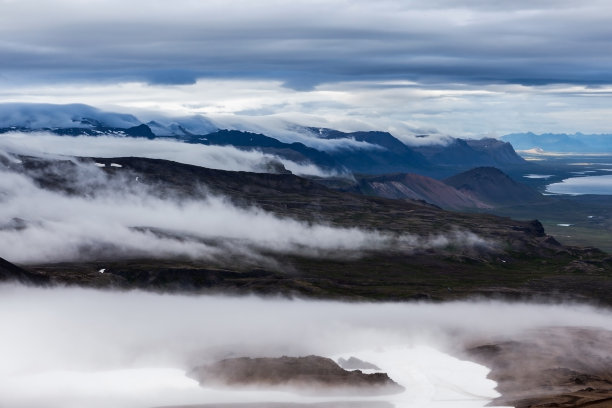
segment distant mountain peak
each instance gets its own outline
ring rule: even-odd
[[[540,193],[528,186],[517,182],[498,168],[486,166],[474,168],[443,180],[443,182],[467,194],[476,199],[495,206],[504,206],[536,202],[545,199]]]
[[[154,138],[155,136],[151,129],[148,125],[144,124],[140,124],[140,125],[129,128],[125,130],[125,133],[130,136],[141,137]]]
[[[446,145],[426,145],[415,147],[416,151],[424,155],[428,160],[445,166],[459,168],[470,168],[476,166],[492,166],[505,168],[523,165],[527,162],[518,155],[511,144],[494,138],[472,139],[466,139],[456,138]]]

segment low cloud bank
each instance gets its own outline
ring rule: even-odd
[[[341,130],[346,132],[365,131],[389,131],[409,145],[445,143],[448,138],[437,134],[435,130],[414,128],[401,121],[386,117],[380,118],[359,119],[351,117],[326,118],[322,116],[289,112],[258,114],[245,112],[233,114],[170,116],[158,111],[135,111],[136,115],[105,111],[83,104],[1,103],[0,108],[0,128],[21,127],[34,130],[39,129],[66,128],[88,128],[99,125],[120,128],[129,128],[145,122],[157,136],[181,135],[187,132],[198,135],[203,135],[214,132],[219,129],[231,129],[265,134],[286,143],[299,142],[322,151],[330,151],[354,149],[364,150],[381,148],[380,146],[348,138],[336,139],[328,139],[320,137],[318,128],[329,128]],[[415,137],[424,134],[429,137]]]
[[[487,370],[476,369],[439,353],[455,355],[472,340],[516,335],[528,330],[546,326],[587,326],[612,331],[612,315],[610,311],[580,305],[503,303],[494,301],[435,304],[388,303],[384,304],[352,304],[335,302],[206,296],[163,295],[139,292],[111,292],[71,288],[42,289],[3,284],[0,288],[0,324],[3,328],[0,345],[0,406],[31,407],[28,403],[43,402],[46,407],[77,407],[79,402],[88,401],[88,406],[145,407],[218,401],[229,402],[252,402],[267,398],[298,398],[285,395],[236,392],[230,394],[198,393],[199,387],[181,374],[195,365],[233,356],[336,355],[376,355],[385,352],[408,351],[409,360],[395,362],[395,368],[410,368],[405,385],[409,391],[420,390],[411,403],[395,407],[483,407],[487,401],[483,396],[468,395],[469,385],[483,380]],[[440,393],[459,384],[465,392],[461,400],[439,401]],[[449,371],[457,371],[455,383],[445,383]]]
[[[324,170],[311,163],[299,163],[256,150],[241,150],[231,146],[211,146],[196,144],[189,144],[174,140],[150,140],[142,138],[103,136],[60,136],[43,132],[28,133],[13,132],[0,135],[0,150],[20,154],[38,156],[46,154],[91,157],[123,157],[130,156],[163,159],[215,169],[233,171],[266,172],[266,163],[273,161],[280,162],[289,170],[295,174],[325,177],[343,175],[336,172]]]
[[[290,115],[272,115],[256,116],[234,115],[210,116],[211,121],[219,128],[239,130],[264,134],[286,143],[298,142],[319,150],[331,152],[339,150],[373,150],[382,149],[381,146],[349,138],[331,139],[321,138],[318,129],[332,127],[332,125],[319,118],[312,117],[307,119],[294,118]],[[358,126],[351,131],[359,131],[364,130],[364,125]],[[380,130],[367,125],[366,130]]]
[[[36,103],[2,103],[0,106],[0,127],[10,127],[15,126],[33,129],[52,128],[73,128],[89,127],[93,124],[100,123],[110,127],[127,128],[139,125],[140,121],[131,114],[124,114],[104,111],[84,104],[67,104],[63,105]]]
[[[55,177],[67,178],[63,185],[77,194],[68,194],[60,190],[43,188],[20,171],[22,164],[17,156],[4,154],[5,167],[0,169],[0,246],[7,251],[3,256],[14,262],[27,263],[138,257],[166,258],[177,257],[222,261],[230,259],[250,263],[273,263],[269,255],[282,253],[318,257],[356,257],[367,251],[385,250],[408,251],[452,245],[463,248],[482,247],[489,248],[493,244],[469,232],[458,231],[444,235],[424,237],[409,234],[399,235],[378,231],[336,227],[322,223],[308,223],[270,213],[255,207],[241,208],[222,197],[207,193],[204,185],[198,197],[173,197],[141,182],[133,173],[118,167],[112,171],[117,175],[112,177],[92,162],[74,161],[63,167],[59,161],[46,171],[43,181],[52,183]]]

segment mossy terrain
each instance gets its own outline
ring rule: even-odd
[[[506,253],[503,258],[486,260],[454,255],[439,256],[378,253],[358,259],[348,260],[319,259],[299,257],[284,257],[282,265],[284,270],[259,268],[227,268],[201,262],[168,260],[163,261],[135,260],[112,262],[78,263],[30,266],[31,270],[50,277],[52,282],[97,287],[199,293],[221,293],[276,295],[353,300],[428,300],[437,301],[484,297],[524,300],[532,299],[567,300],[579,300],[612,305],[612,262],[608,260],[579,261],[574,254],[564,254],[549,258],[536,258],[518,253]]]
[[[581,196],[567,196],[550,198],[550,202],[508,207],[502,207],[489,211],[495,214],[524,220],[536,218],[542,222],[548,234],[553,236],[560,242],[566,245],[583,246],[594,246],[612,255],[612,197],[603,195],[585,195]]]

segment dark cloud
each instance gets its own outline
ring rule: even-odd
[[[196,83],[198,75],[196,72],[177,69],[170,69],[166,70],[159,70],[143,73],[143,77],[147,79],[149,83],[167,85],[191,85]]]
[[[192,84],[200,77],[262,78],[279,80],[295,90],[310,89],[319,83],[342,80],[401,79],[442,82],[503,82],[527,84],[557,83],[612,84],[612,58],[608,50],[612,29],[609,23],[612,7],[604,2],[524,1],[517,2],[463,1],[406,2],[396,1],[374,2],[344,0],[282,3],[263,1],[255,5],[244,2],[132,2],[128,6],[113,0],[98,1],[86,7],[73,0],[63,0],[53,6],[38,4],[37,12],[31,13],[33,0],[18,2],[1,2],[4,26],[0,29],[4,72],[18,78],[26,71],[33,78],[43,76],[63,81],[74,77],[89,80],[142,80],[157,84]]]

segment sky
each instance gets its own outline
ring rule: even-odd
[[[209,117],[286,120],[306,125],[333,127],[342,130],[387,130],[400,137],[426,133],[464,137],[497,136],[520,131],[610,133],[612,82],[612,3],[605,0],[569,1],[399,0],[297,0],[293,1],[193,0],[130,0],[0,0],[0,102],[84,103],[101,108],[144,115],[158,112],[173,116],[201,114]]]

